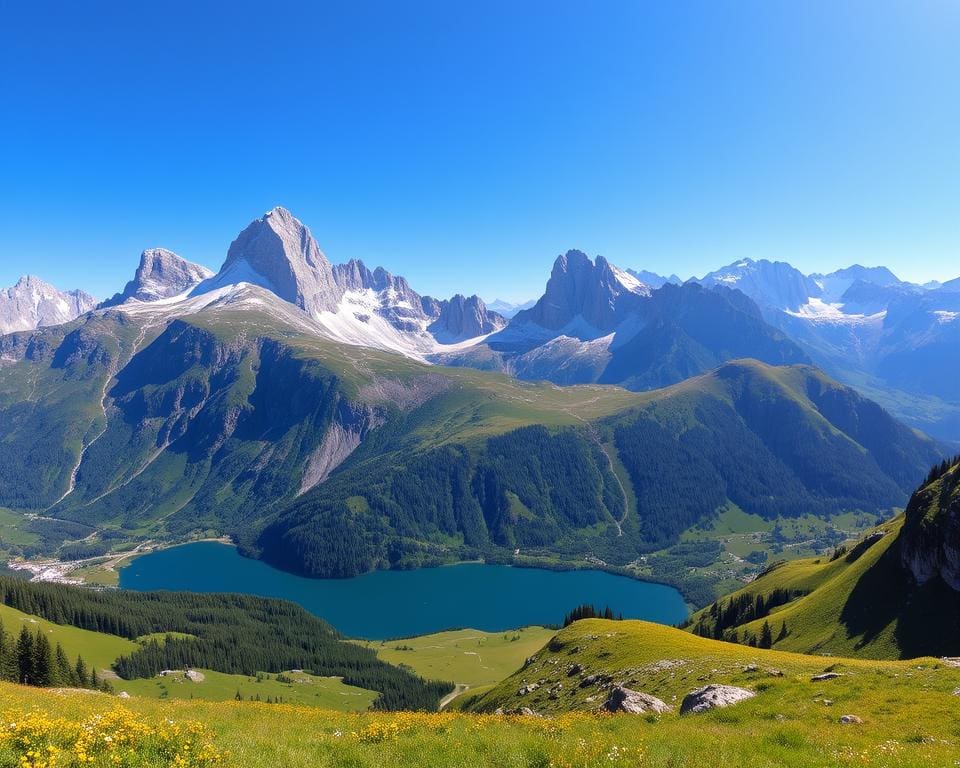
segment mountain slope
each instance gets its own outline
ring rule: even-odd
[[[955,656],[960,654],[960,592],[957,577],[958,530],[957,517],[960,463],[933,474],[912,497],[904,513],[829,559],[796,561],[773,567],[749,586],[695,615],[690,625],[696,633],[730,638],[735,632],[741,642],[761,637],[764,622],[769,622],[775,634],[785,625],[786,635],[775,640],[774,648],[811,653],[853,654],[871,658],[910,658],[924,655]],[[758,609],[758,597],[767,607]]]
[[[599,711],[617,685],[655,697],[671,707],[670,711],[657,715],[663,722],[702,715],[680,715],[680,705],[686,693],[709,684],[732,685],[751,691],[755,696],[723,712],[742,726],[760,722],[759,711],[790,712],[791,722],[811,715],[818,722],[821,733],[844,712],[855,712],[866,721],[876,722],[889,718],[887,728],[895,727],[892,704],[902,718],[904,702],[913,700],[911,676],[918,675],[927,691],[923,696],[948,711],[954,708],[950,695],[960,679],[960,670],[940,668],[932,658],[913,663],[816,656],[753,648],[690,635],[676,629],[644,622],[585,619],[566,627],[510,677],[469,704],[472,710],[481,712],[516,711],[523,707],[545,715],[574,711]],[[810,679],[828,670],[838,673],[835,679],[818,682]],[[833,717],[822,702],[826,696],[833,705]]]
[[[708,291],[696,284],[677,285],[664,280],[656,290],[599,256],[593,261],[581,251],[570,251],[557,258],[543,296],[531,309],[517,313],[505,328],[461,350],[441,351],[429,358],[438,363],[504,371],[525,380],[548,380],[561,385],[595,382],[617,384],[638,391],[669,385],[709,370],[732,358],[751,357],[775,364],[808,362],[807,356],[781,332],[766,324],[756,306],[740,293],[723,288]]]
[[[738,289],[757,303],[766,321],[797,342],[817,365],[846,383],[855,386],[913,425],[945,440],[960,441],[960,387],[957,383],[960,372],[960,296],[943,285],[927,288],[902,281],[887,268],[855,265],[826,274],[805,275],[787,263],[745,259],[707,274],[699,283],[709,286],[722,285]]]
[[[374,568],[408,566],[513,552],[571,559],[592,556],[620,565],[675,540],[684,529],[712,516],[729,501],[767,518],[858,509],[878,512],[902,503],[924,468],[940,456],[934,444],[900,425],[873,404],[808,367],[781,368],[741,361],[671,388],[640,394],[616,388],[533,385],[478,371],[430,366],[392,354],[336,344],[319,338],[300,311],[257,287],[246,291],[158,325],[157,314],[110,310],[70,325],[0,338],[0,351],[11,363],[0,370],[0,479],[0,504],[71,522],[74,537],[108,529],[118,535],[174,537],[205,530],[233,534],[249,553],[311,576],[348,576]],[[632,496],[612,471],[614,460],[623,466]]]
[[[172,298],[190,290],[214,275],[210,270],[202,266],[188,262],[174,253],[162,248],[154,248],[143,251],[140,262],[133,279],[127,283],[123,291],[99,305],[103,308],[120,305],[132,300],[143,302],[149,302]]]

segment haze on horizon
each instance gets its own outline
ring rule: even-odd
[[[788,261],[807,273],[853,264],[886,265],[905,280],[950,279],[960,274],[960,100],[955,76],[960,69],[960,6],[940,1],[799,5],[782,2],[711,3],[704,1],[657,7],[625,2],[605,5],[602,13],[569,3],[485,4],[482,9],[429,3],[341,8],[233,3],[199,9],[182,2],[146,9],[111,2],[88,8],[20,4],[7,9],[0,37],[0,77],[5,95],[0,136],[0,287],[32,272],[62,288],[81,288],[103,298],[122,288],[144,247],[163,246],[215,270],[231,241],[247,223],[275,205],[285,205],[307,224],[332,262],[358,258],[406,276],[417,291],[443,297],[458,292],[517,301],[539,296],[555,255],[574,247],[624,266],[689,277],[746,257]]]

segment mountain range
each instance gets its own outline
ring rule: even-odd
[[[43,541],[98,535],[176,539],[207,531],[231,535],[248,554],[309,576],[349,576],[376,568],[413,566],[479,557],[583,560],[622,566],[676,543],[684,533],[733,507],[767,520],[812,515],[825,519],[848,509],[880,515],[902,505],[928,467],[943,457],[941,445],[902,424],[876,403],[813,366],[810,348],[774,325],[756,300],[720,280],[650,285],[603,259],[572,250],[557,259],[543,297],[508,321],[474,296],[440,300],[417,294],[403,278],[355,261],[334,265],[325,257],[307,227],[279,207],[252,222],[234,241],[216,275],[164,249],[145,250],[133,278],[117,296],[65,323],[0,336],[0,506],[41,515],[34,527],[52,529]],[[795,285],[783,292],[800,312],[802,296]]]
[[[489,307],[477,296],[437,299],[416,293],[404,278],[356,261],[333,265],[324,255],[310,231],[286,209],[276,208],[250,224],[232,243],[220,271],[215,274],[160,247],[144,251],[135,276],[120,293],[99,305],[80,291],[61,293],[35,278],[25,278],[0,297],[0,332],[23,330],[65,322],[93,309],[121,308],[127,313],[157,312],[168,318],[192,313],[255,285],[303,311],[300,324],[323,338],[357,346],[392,351],[424,362],[502,372],[524,380],[545,380],[563,385],[589,383],[617,384],[637,392],[668,385],[708,371],[728,360],[749,356],[772,364],[811,362],[879,402],[908,423],[946,441],[960,441],[960,279],[926,287],[901,281],[885,267],[854,266],[827,274],[806,275],[785,262],[743,259],[695,280],[622,268],[574,249],[557,258],[542,298],[519,306],[497,301]]]

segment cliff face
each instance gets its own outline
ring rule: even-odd
[[[960,460],[956,460],[950,465],[943,465],[932,473],[927,483],[912,496],[905,513],[906,520],[901,537],[901,563],[918,584],[922,585],[938,576],[954,590],[960,591]]]

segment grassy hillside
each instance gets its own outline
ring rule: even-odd
[[[673,628],[637,621],[582,620],[559,632],[526,666],[471,704],[477,712],[526,707],[542,713],[597,709],[603,702],[610,681],[657,697],[676,706],[687,692],[710,683],[738,685],[758,692],[757,698],[736,707],[772,708],[785,714],[810,715],[825,708],[819,697],[831,699],[835,707],[878,722],[885,721],[894,732],[897,718],[902,718],[920,689],[945,708],[957,701],[948,697],[960,683],[960,670],[930,658],[902,662],[805,655],[776,650],[765,650],[696,636]],[[809,678],[829,670],[840,672],[842,677],[815,685]],[[522,695],[521,688],[535,682],[537,689]]]
[[[376,651],[379,658],[394,665],[409,667],[418,675],[427,679],[450,680],[457,684],[456,696],[462,696],[468,689],[471,693],[491,687],[508,676],[523,664],[524,660],[543,647],[556,632],[539,626],[497,633],[468,629],[443,632],[409,638],[376,642],[364,640],[362,644]]]
[[[554,765],[587,768],[599,765],[708,768],[721,764],[765,768],[870,765],[912,768],[952,765],[960,742],[960,716],[950,692],[960,681],[960,673],[928,661],[910,664],[811,659],[778,652],[759,652],[636,622],[584,621],[563,631],[553,649],[540,652],[537,660],[568,664],[573,647],[582,649],[573,655],[603,670],[622,670],[667,699],[703,684],[699,677],[740,683],[759,692],[755,698],[726,709],[691,716],[599,716],[583,712],[546,718],[464,714],[348,714],[289,706],[229,702],[160,701],[135,697],[121,701],[101,694],[38,691],[0,683],[0,704],[9,727],[0,739],[0,762],[13,765],[25,751],[17,737],[28,732],[32,745],[44,750],[51,742],[57,749],[57,765],[74,765],[80,724],[85,724],[99,737],[84,748],[95,766],[107,766],[116,752],[106,745],[123,736],[130,765],[167,766],[178,753],[184,765],[289,766],[383,766],[436,768],[490,765],[507,768]],[[845,677],[813,684],[809,675],[835,663]],[[840,725],[840,714],[858,714],[862,724]],[[773,677],[765,672],[775,664],[785,677]],[[742,671],[750,662],[759,664],[756,674]]]
[[[901,515],[836,552],[836,557],[806,558],[776,565],[750,584],[690,617],[690,630],[706,636],[721,636],[743,643],[760,640],[765,622],[771,627],[774,649],[807,653],[843,655],[883,659],[909,658],[924,655],[957,655],[960,651],[960,633],[957,626],[959,596],[938,578],[918,587],[901,562],[901,535],[905,517]],[[735,604],[741,607],[741,615],[734,615],[730,608]],[[756,612],[757,600],[765,602],[766,608]],[[780,637],[784,626],[787,635]]]
[[[866,765],[888,768],[940,768],[954,764],[960,742],[960,716],[948,686],[958,684],[956,671],[893,665],[843,667],[852,676],[815,685],[805,678],[810,666],[794,668],[781,654],[758,655],[761,662],[780,662],[791,677],[747,680],[761,692],[756,698],[726,709],[690,716],[599,716],[580,712],[547,718],[451,713],[432,714],[390,713],[347,714],[291,706],[228,702],[164,701],[136,698],[120,701],[107,695],[33,690],[0,683],[0,707],[8,724],[0,741],[0,764],[15,764],[25,750],[16,737],[29,732],[31,744],[43,750],[53,742],[58,766],[76,765],[78,727],[85,723],[95,737],[84,752],[98,768],[111,764],[115,749],[108,746],[122,736],[129,765],[168,766],[178,754],[182,765],[311,768],[322,766],[360,768],[462,768],[487,765],[502,768],[593,768],[604,765],[656,768],[715,768],[716,764],[762,768],[813,768]],[[719,664],[742,664],[742,658],[714,657],[708,642],[685,634],[687,641],[706,643],[702,664],[708,673]],[[857,725],[841,725],[839,715],[858,712],[865,722]],[[651,650],[677,658],[672,640]],[[590,628],[592,634],[613,629],[603,625]]]

